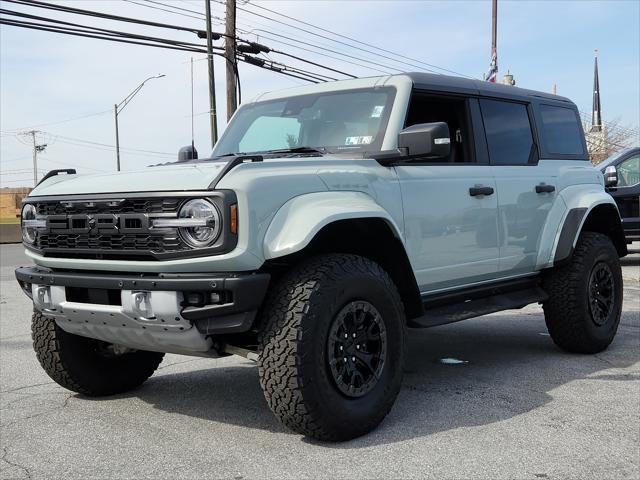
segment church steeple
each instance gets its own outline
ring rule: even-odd
[[[598,51],[596,48],[595,52],[594,75],[593,97],[592,118],[591,132],[602,132],[602,117],[601,112],[600,89],[599,85],[598,64]]]

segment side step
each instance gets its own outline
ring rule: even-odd
[[[424,297],[423,302],[425,311],[424,315],[409,321],[409,327],[426,328],[455,322],[505,310],[522,308],[530,304],[543,302],[548,299],[547,293],[538,284],[540,279],[536,278],[532,279],[526,279],[502,285],[496,285],[471,289],[461,292],[430,297]]]

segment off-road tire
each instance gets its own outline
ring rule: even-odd
[[[623,284],[621,267],[616,249],[609,238],[603,234],[592,232],[584,232],[580,235],[572,257],[568,262],[547,272],[543,278],[543,287],[549,295],[549,299],[543,304],[545,319],[549,334],[557,346],[569,352],[580,353],[597,353],[607,348],[615,336],[620,320],[623,297]],[[592,272],[600,263],[604,263],[612,275],[613,285],[613,303],[611,312],[607,315],[606,319],[600,326],[595,320],[589,305],[589,284]]]
[[[110,356],[100,353],[101,344],[106,345],[102,342],[66,332],[57,325],[54,319],[35,311],[32,320],[32,336],[34,349],[40,363],[47,374],[57,383],[67,389],[88,396],[106,396],[125,392],[133,389],[140,385],[152,375],[162,361],[163,353],[136,351]]]
[[[374,429],[389,412],[401,387],[406,345],[406,324],[403,305],[394,283],[379,265],[363,257],[344,254],[330,254],[313,258],[292,269],[270,290],[262,316],[262,324],[259,340],[260,355],[258,362],[260,381],[268,405],[282,423],[298,433],[324,441],[343,441],[363,435]],[[337,313],[346,305],[356,300],[368,302],[381,314],[386,330],[386,358],[377,382],[365,395],[355,398],[345,395],[338,389],[329,367],[327,345],[330,328]]]

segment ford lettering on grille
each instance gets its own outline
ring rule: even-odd
[[[99,234],[103,235],[107,234],[131,234],[148,233],[150,224],[148,215],[140,213],[124,213],[122,214],[82,214],[60,215],[51,215],[47,217],[47,231],[56,234]]]

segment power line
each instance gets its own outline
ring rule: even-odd
[[[201,12],[172,5],[167,4],[154,0],[145,0],[146,4],[139,3],[132,0],[126,0],[131,3],[135,3],[138,5],[154,9],[158,9],[177,14],[181,13],[177,11],[182,11],[197,14],[203,18],[206,16]],[[302,62],[309,64],[354,78],[358,78],[351,74],[337,70],[303,58],[280,51],[274,49],[270,49],[275,53],[285,55]],[[157,7],[153,5],[161,5],[168,8],[177,10],[175,12]],[[249,44],[253,43],[236,36],[237,40],[244,43]],[[323,54],[320,52],[314,52],[314,51],[302,48],[304,50],[318,54]],[[294,47],[298,47],[295,45],[289,44],[285,42],[279,42]],[[222,22],[224,19],[217,17],[211,17],[217,19]],[[338,58],[325,55],[331,58],[343,61]],[[220,34],[227,37],[230,35]],[[148,3],[155,4],[150,6]],[[191,18],[197,18],[190,15]],[[243,32],[243,30],[239,29],[237,30]],[[285,37],[295,41],[297,40]],[[388,73],[387,71],[382,73]]]
[[[355,43],[373,48],[417,63],[453,74],[470,78],[475,78],[465,74],[416,59],[399,53],[384,49],[382,47],[367,43],[354,38],[318,26],[268,8],[261,5],[252,3],[252,7],[258,8],[305,25],[341,38],[343,38]],[[307,31],[298,27],[292,26],[292,28],[299,28],[300,30]],[[241,9],[244,11],[249,11],[245,9]]]
[[[51,122],[22,127],[14,129],[16,131],[29,129],[46,126],[55,125],[59,124],[87,118],[101,115],[112,112],[109,110],[105,110],[103,111],[97,112],[76,117],[74,117],[58,121]]]
[[[150,40],[156,42],[197,48],[201,46],[195,43],[164,39],[162,38],[136,34],[91,26],[44,17],[21,13],[4,9],[0,9],[0,13],[27,18],[34,20],[44,21],[46,23],[38,23],[19,20],[12,20],[2,19],[9,22],[23,23],[27,25],[33,25],[42,27],[64,29],[69,31],[85,33],[98,34],[108,36],[114,36],[132,38],[148,41]],[[58,24],[62,26],[54,25],[48,24]]]
[[[101,173],[107,173],[107,170],[92,168],[94,167],[88,167],[84,165],[80,165],[65,161],[66,162],[62,162],[50,159],[43,155],[42,159],[43,161],[55,164],[59,166],[66,167],[75,167],[79,169],[84,169],[93,171]]]
[[[55,135],[54,133],[56,139],[57,139],[63,143],[68,142],[76,142],[91,145],[110,148],[115,149],[114,145],[74,138],[61,135]],[[139,149],[127,147],[121,147],[121,150],[129,151],[135,153],[146,154],[158,156],[163,156],[174,157],[174,153],[155,151],[151,150]]]
[[[149,26],[161,28],[165,28],[198,34],[202,34],[202,30],[194,28],[139,19],[83,9],[34,0],[4,0],[7,2],[31,7],[40,8],[68,13],[94,17],[102,19],[112,20]],[[219,38],[225,35],[215,31],[215,35]],[[30,14],[21,14],[21,16],[27,16]],[[137,4],[144,6],[144,4]]]
[[[287,26],[304,32],[311,35],[342,45],[375,55],[378,58],[383,58],[402,64],[421,69],[426,70],[432,73],[440,74],[441,73],[422,66],[421,67],[411,63],[381,54],[380,51],[389,52],[376,46],[372,46],[363,42],[357,42],[374,48],[378,51],[373,51],[360,47],[356,47],[345,42],[334,39],[325,35],[316,33],[311,31],[273,18],[238,6],[238,10]],[[423,62],[419,62],[424,65],[428,65],[429,67],[463,76],[465,75],[434,65]],[[222,0],[212,0],[220,4]],[[393,55],[400,56],[392,52]],[[331,33],[335,35],[334,31],[329,33]],[[381,64],[377,63],[377,65],[382,66]],[[396,66],[394,69],[398,70]]]
[[[32,172],[32,169],[21,169],[19,170],[4,170],[0,171],[0,175],[19,175]],[[42,169],[38,169],[39,174],[40,173],[45,172],[46,174],[46,170]]]
[[[392,69],[398,71],[403,71],[399,68],[381,64],[365,58],[358,57],[339,51],[331,50],[331,47],[324,46],[307,42],[290,36],[279,34],[273,31],[258,29],[253,29],[253,31],[261,31],[266,32],[271,35],[273,35],[318,49],[328,48],[333,52],[351,59],[359,60],[370,64]],[[300,47],[297,45],[277,40],[263,35],[264,37],[273,41],[277,41],[282,44],[321,55],[341,61],[342,61],[366,68],[372,68],[364,65],[344,60],[324,53],[311,50]],[[203,16],[205,15],[195,10],[186,9],[166,4],[153,0],[144,0],[148,2],[161,5],[168,7],[190,12]],[[372,70],[387,74],[390,72],[376,69],[372,69]],[[237,30],[245,34],[251,34],[251,31]],[[221,5],[223,2],[216,0],[212,0]],[[249,23],[243,21],[242,23],[251,27]],[[151,5],[144,5],[150,8],[155,8]],[[245,40],[238,38],[238,40],[250,43]],[[240,10],[247,11],[239,7],[237,8]],[[215,17],[221,20],[219,17]],[[347,74],[349,76],[353,75]]]
[[[167,12],[175,14],[182,15],[182,16],[196,19],[200,20],[200,18],[192,15],[184,14],[158,7],[155,7],[148,5],[143,4],[133,0],[123,0],[126,2],[137,5]]]
[[[137,45],[148,46],[193,52],[205,54],[207,52],[200,48],[190,47],[181,45],[167,44],[168,39],[158,39],[155,37],[145,37],[150,40],[146,42],[130,40],[124,35],[121,37],[116,38],[112,35],[98,33],[94,34],[88,33],[80,33],[77,29],[73,29],[68,27],[46,26],[39,24],[14,20],[9,20],[4,18],[0,18],[0,24],[50,32],[97,39]],[[283,71],[286,69],[275,69],[261,63],[249,61],[251,57],[244,56],[241,61],[252,64],[264,69],[290,76],[294,76]],[[305,77],[296,76],[298,78],[316,83],[312,78],[307,78],[305,73]],[[224,57],[223,53],[213,53],[213,55]],[[165,43],[160,44],[148,42],[160,41]],[[134,38],[140,37],[134,35]]]
[[[202,47],[198,44],[142,35],[67,22],[40,17],[5,10],[3,12],[31,18],[35,18],[51,23],[47,24],[0,18],[0,24],[78,36],[147,46],[162,47],[171,49],[203,53]],[[38,2],[34,0],[10,0],[11,2],[43,8],[50,8],[54,10],[60,10],[61,6],[54,5],[53,7],[45,2]],[[67,12],[100,17],[106,15],[99,12],[63,7]],[[269,65],[261,65],[256,62],[249,62],[260,67],[280,73],[288,69],[284,67],[274,69]],[[305,77],[311,74],[310,78],[302,78],[308,81],[314,81],[317,75],[312,72],[307,72],[297,69],[298,73],[302,73]],[[151,22],[156,26],[163,26],[167,28],[184,28],[176,25],[161,24],[157,22]],[[116,20],[124,19],[135,23],[139,20],[118,16],[110,16]],[[218,50],[222,50],[222,47],[214,47]],[[223,56],[219,52],[214,55]],[[198,31],[200,30],[188,29],[190,31]],[[241,61],[247,61],[245,56]]]
[[[149,3],[171,8],[175,10],[198,14],[198,15],[203,16],[203,13],[198,11],[187,9],[182,7],[178,7],[174,5],[168,5],[164,3],[158,1],[152,0],[142,0],[148,3]],[[195,18],[199,18],[197,17],[192,17]],[[150,7],[152,6],[146,5]],[[154,8],[158,8],[160,7],[156,7]]]
[[[38,132],[43,138],[49,146],[57,141],[61,143],[76,145],[78,146],[93,147],[103,150],[113,151],[116,146],[108,144],[87,140],[44,132]],[[121,150],[141,155],[150,156],[157,156],[173,158],[174,154],[173,153],[127,147],[121,147]],[[19,139],[19,134],[15,133],[11,135]],[[22,142],[27,145],[31,143]]]
[[[309,52],[346,63],[369,69],[384,74],[390,74],[390,72],[386,70],[382,70],[348,60],[342,59],[333,55],[328,54],[322,51],[312,50],[308,48],[302,47],[297,44],[286,42],[263,34],[261,36],[269,40],[301,50]],[[268,35],[273,35],[284,38],[319,49],[323,47],[298,40],[294,38],[267,31]],[[371,62],[365,59],[341,53],[341,52],[334,51],[332,52],[338,55],[342,55],[349,58],[358,60],[376,65],[382,65],[375,62]],[[251,31],[241,30],[239,29],[240,32],[246,35],[248,34],[252,34]],[[266,31],[259,29],[254,29],[253,31]],[[384,68],[390,68],[383,65]],[[396,71],[400,71],[397,68]]]
[[[126,37],[120,38],[114,38],[113,36],[84,33],[80,33],[73,29],[51,26],[43,26],[29,22],[16,21],[0,18],[0,24],[55,33],[59,33],[69,35],[89,38],[105,40],[122,43],[161,48],[201,53],[206,53],[202,50],[193,48],[178,46],[137,41],[126,39]]]

